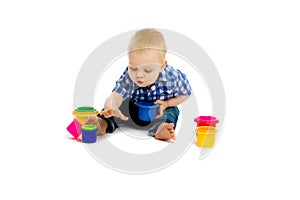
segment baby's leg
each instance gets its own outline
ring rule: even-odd
[[[106,130],[108,126],[108,124],[104,119],[100,118],[95,115],[90,115],[92,116],[89,116],[84,124],[87,125],[92,124],[97,126],[98,132],[97,130],[97,135],[104,135],[106,134]]]
[[[174,127],[174,124],[172,123],[162,123],[158,128],[156,134],[155,132],[155,137],[156,139],[163,140],[176,139]]]
[[[179,111],[177,107],[168,107],[164,112],[163,116],[159,118],[154,120],[149,129],[149,135],[154,137],[157,139],[167,140],[170,139],[175,139],[175,130],[179,114]]]

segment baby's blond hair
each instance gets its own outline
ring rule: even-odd
[[[143,29],[136,32],[131,39],[129,43],[128,50],[129,54],[131,52],[140,51],[143,53],[147,50],[154,49],[159,51],[159,54],[162,61],[164,61],[167,50],[166,43],[164,38],[161,32],[157,31],[156,29],[148,28],[147,29]]]

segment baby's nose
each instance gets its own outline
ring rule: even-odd
[[[142,78],[143,76],[144,75],[140,72],[137,72],[136,76],[139,78]]]

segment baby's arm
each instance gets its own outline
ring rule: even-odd
[[[119,108],[119,107],[122,103],[123,102],[123,98],[120,94],[116,92],[112,92],[110,96],[106,99],[104,106],[104,109],[113,108]]]
[[[119,118],[123,120],[128,120],[128,117],[124,116],[119,109],[119,108],[123,101],[123,97],[118,93],[116,92],[112,92],[110,96],[106,99],[104,106],[104,110],[100,112],[100,114],[107,118],[114,116]]]
[[[188,99],[189,96],[187,95],[181,95],[174,97],[164,101],[158,100],[153,103],[156,104],[160,104],[160,110],[158,116],[155,118],[158,118],[162,116],[163,115],[163,111],[167,108],[170,107],[174,107],[182,103],[187,99]]]
[[[153,103],[155,104],[159,104],[164,107],[164,111],[167,107],[174,107],[184,102],[189,96],[187,95],[181,95],[174,97],[164,101],[158,100]]]
[[[163,102],[165,102],[167,107],[174,107],[182,103],[187,99],[188,99],[189,96],[187,95],[180,95],[169,99],[165,101]]]

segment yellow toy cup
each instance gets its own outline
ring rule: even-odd
[[[217,131],[216,130],[214,127],[204,126],[200,127],[199,126],[196,130],[197,138],[197,146],[207,148],[212,148],[214,146],[215,142],[215,135]]]
[[[83,125],[87,118],[92,115],[95,114],[96,116],[99,112],[94,108],[89,106],[81,106],[83,107],[78,107],[74,110],[72,114],[73,114],[78,121]]]

